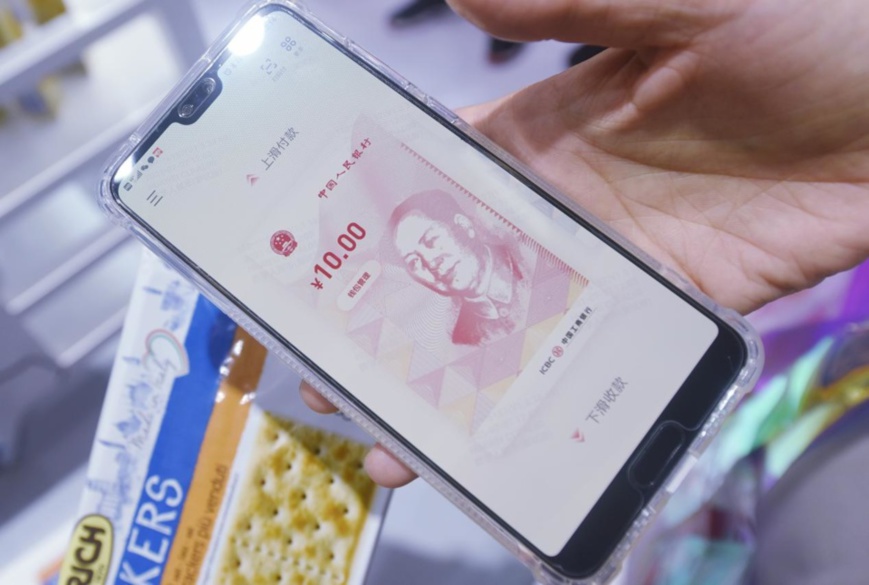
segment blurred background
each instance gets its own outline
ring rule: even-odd
[[[141,248],[104,218],[96,203],[96,187],[106,158],[242,8],[240,0],[0,0],[0,584],[27,585],[4,580],[5,570],[22,563],[49,566],[62,551],[76,512],[88,455]],[[869,396],[869,374],[858,380],[848,376],[869,365],[869,334],[858,326],[868,318],[869,266],[830,279],[819,287],[765,308],[750,318],[764,336],[769,359],[760,388],[694,472],[631,563],[637,568],[625,583],[736,583],[742,578],[755,543],[754,506],[806,447]],[[453,108],[495,98],[556,73],[594,53],[594,49],[549,42],[522,45],[494,40],[450,12],[440,0],[308,0],[308,5],[327,23],[376,55],[428,93]],[[531,585],[531,575],[480,529],[421,481],[395,492],[368,580],[376,584]],[[817,373],[843,354],[825,388],[845,388],[819,395]],[[742,490],[727,491],[728,479],[743,461],[751,461],[751,480],[739,474]],[[793,365],[802,366],[800,377],[791,376]],[[816,416],[819,402],[825,405],[823,418]]]

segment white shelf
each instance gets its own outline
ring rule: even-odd
[[[110,35],[91,44],[81,57],[85,67],[85,73],[71,73],[58,76],[61,104],[55,117],[46,119],[17,115],[10,116],[0,128],[0,160],[4,161],[0,181],[0,220],[29,199],[37,197],[65,176],[98,157],[104,157],[139,124],[153,104],[169,89],[182,71],[166,41],[166,35],[159,22],[149,15],[143,15],[123,28],[120,35]]]
[[[37,119],[12,113],[0,128],[0,244],[5,244],[0,262],[0,314],[21,339],[4,339],[7,347],[19,344],[32,354],[34,345],[63,372],[61,383],[37,382],[37,387],[3,386],[19,398],[20,410],[11,409],[21,435],[3,437],[20,457],[16,465],[0,470],[0,488],[6,503],[0,510],[4,518],[45,491],[63,472],[84,459],[92,437],[101,398],[142,250],[119,229],[112,228],[96,208],[95,192],[103,161],[130,133],[188,65],[203,52],[205,45],[189,0],[86,0],[67,0],[71,11],[43,26],[29,29],[23,39],[0,51],[0,103],[14,111],[14,99],[33,90],[47,76],[56,76],[62,98],[58,114],[50,119]],[[11,545],[0,556],[0,569],[28,543],[40,542],[64,520],[64,515],[41,514],[0,526],[0,542]],[[73,515],[80,488],[74,485],[63,494],[59,506]],[[65,66],[82,60],[87,73],[54,75]]]
[[[52,164],[46,165],[43,171],[0,197],[0,221],[11,215],[53,188],[80,169],[109,156],[122,140],[131,134],[147,111],[143,108],[81,144]],[[0,138],[0,152],[12,145],[4,145]],[[97,186],[94,180],[93,187]],[[46,136],[49,132],[43,132]]]
[[[28,206],[12,221],[0,222],[0,249],[10,253],[0,255],[0,306],[5,306],[7,312],[15,314],[23,312],[12,307],[33,304],[25,301],[34,297],[34,289],[51,274],[70,261],[71,257],[103,237],[109,230],[105,217],[95,203],[91,186],[80,180],[73,179],[65,181]],[[95,165],[91,165],[76,176],[83,178],[96,173]],[[27,262],[21,262],[21,252],[27,253]]]
[[[76,13],[67,13],[36,29],[30,30],[24,38],[0,51],[0,103],[4,103],[35,87],[42,78],[75,61],[86,47],[145,11],[152,0],[113,0],[102,7]]]

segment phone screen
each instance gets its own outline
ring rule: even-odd
[[[255,15],[240,32],[215,71],[221,93],[195,123],[170,123],[115,179],[122,204],[248,311],[314,364],[463,489],[545,555],[557,556],[718,336],[719,325],[414,102],[284,10]]]

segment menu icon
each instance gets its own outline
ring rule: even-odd
[[[156,189],[150,193],[146,199],[148,203],[150,203],[153,207],[157,207],[162,200],[163,200],[163,196],[158,195]]]

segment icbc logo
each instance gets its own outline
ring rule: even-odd
[[[564,349],[560,346],[556,346],[553,348],[552,355],[557,358],[558,358],[562,357],[564,353]]]
[[[291,255],[299,245],[292,233],[286,230],[279,230],[272,235],[270,242],[272,251],[280,255],[287,257]]]

